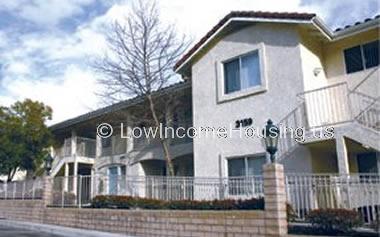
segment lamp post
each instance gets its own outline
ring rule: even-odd
[[[272,163],[276,163],[275,154],[277,151],[278,140],[279,134],[280,131],[278,127],[274,125],[271,119],[269,119],[265,127],[262,131],[263,136],[266,148],[266,150],[270,155],[271,164]]]
[[[53,160],[52,156],[49,153],[45,158],[45,160],[44,167],[47,175],[50,175],[50,172],[52,168],[52,164]]]

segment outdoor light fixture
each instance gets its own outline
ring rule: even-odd
[[[51,168],[52,170],[52,165],[53,159],[51,155],[49,154],[45,157],[45,160],[44,167],[47,175],[51,174],[50,173]]]
[[[275,163],[275,154],[277,151],[278,140],[279,134],[279,128],[273,124],[272,120],[269,119],[265,127],[262,132],[266,148],[266,150],[270,155],[270,157],[271,163]]]

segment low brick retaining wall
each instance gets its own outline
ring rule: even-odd
[[[7,219],[25,221],[31,222],[42,223],[42,219],[45,212],[45,208],[43,200],[0,200],[0,218]]]
[[[190,211],[168,210],[125,210],[77,208],[54,208],[46,207],[51,197],[51,190],[49,178],[45,179],[43,196],[43,200],[0,200],[0,218],[58,225],[95,230],[128,234],[138,236],[220,236],[224,237],[229,236],[266,236],[281,237],[287,235],[286,206],[283,166],[276,164],[264,165],[264,182],[265,210],[241,211],[234,210],[222,211]]]
[[[101,209],[53,208],[43,208],[43,201],[21,200],[16,201],[10,200],[0,200],[0,216],[13,220],[31,221],[46,224],[62,225],[63,226],[111,232],[122,233],[139,236],[264,236],[266,231],[265,226],[265,211],[186,211],[152,210],[123,210]]]

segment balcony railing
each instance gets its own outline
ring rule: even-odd
[[[323,127],[330,126],[355,121],[368,128],[380,130],[380,97],[373,97],[359,91],[360,87],[355,87],[355,90],[350,90],[346,82],[344,82],[313,90],[307,91],[298,95],[302,99],[296,108],[279,121],[279,124],[293,129],[302,128],[306,131],[316,130]],[[294,150],[298,143],[292,136],[287,136],[279,141],[278,157],[281,159]],[[366,84],[370,83],[366,77]],[[376,86],[376,82],[370,82]]]
[[[346,122],[352,120],[352,116],[350,108],[349,93],[347,83],[340,83],[329,86],[309,91],[299,94],[300,97],[305,104],[306,123],[304,124],[307,129],[317,128],[329,125],[333,125]]]
[[[96,141],[97,140],[88,138],[82,137],[77,137],[76,140],[76,155],[79,156],[90,158],[95,158],[96,150]],[[68,138],[64,140],[64,142],[63,146],[57,149],[56,150],[56,157],[60,158],[71,157],[72,155],[72,138]]]
[[[126,138],[122,138],[120,135],[117,135],[110,137],[108,141],[105,141],[105,139],[102,143],[101,152],[101,156],[108,156],[124,154],[126,153],[127,144],[127,140]]]
[[[91,158],[95,158],[96,154],[96,140],[82,137],[77,137],[76,153],[78,157],[79,156]]]

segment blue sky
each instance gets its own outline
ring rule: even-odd
[[[121,19],[128,11],[132,1],[102,0],[0,0],[0,105],[8,105],[17,100],[28,98],[42,101],[52,107],[54,111],[52,123],[58,122],[97,108],[102,105],[94,93],[100,88],[96,83],[97,74],[93,72],[88,65],[90,59],[105,52],[104,28],[115,19]],[[190,36],[195,42],[213,26],[221,18],[231,10],[297,11],[306,12],[315,12],[332,28],[338,27],[353,23],[378,14],[379,10],[378,0],[264,0],[168,0],[159,0],[162,18],[166,23],[175,23],[178,30]]]

